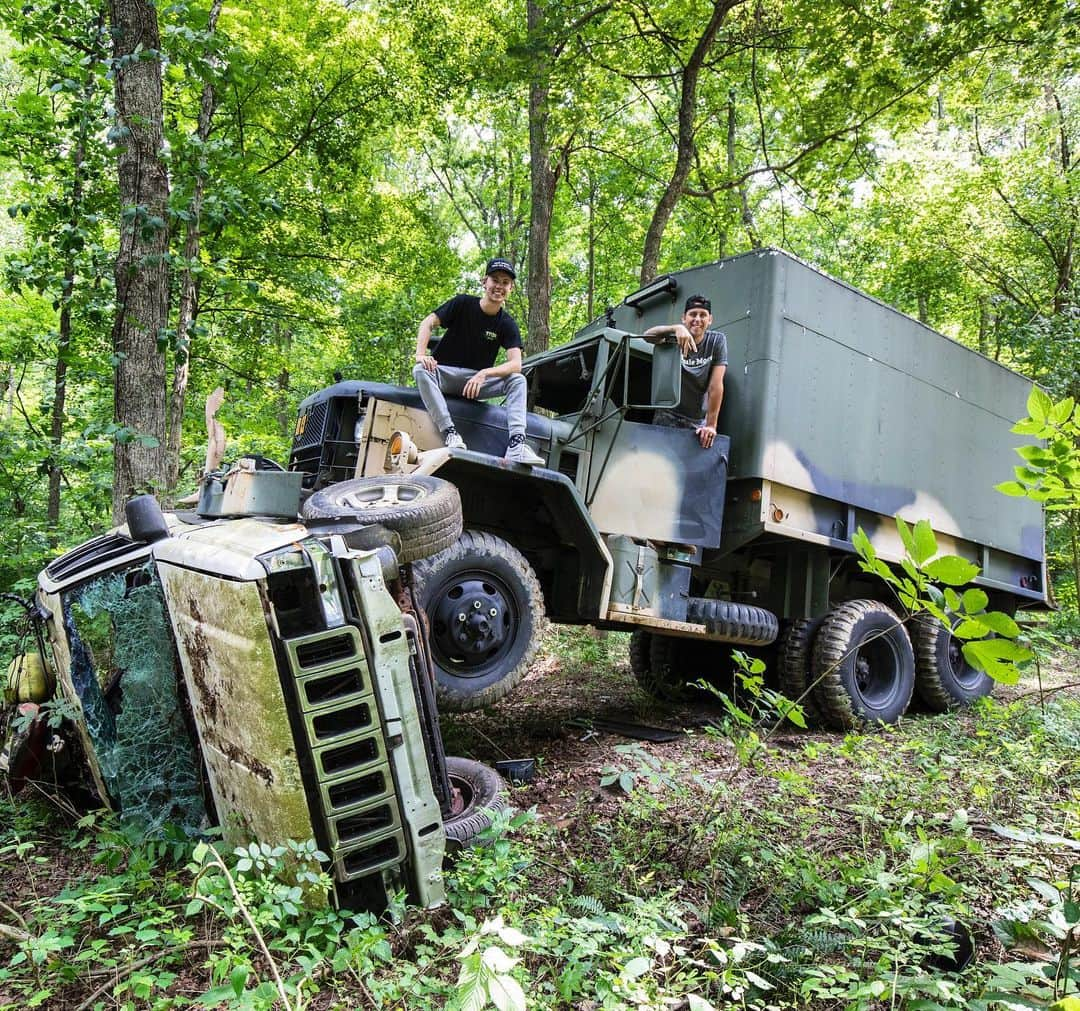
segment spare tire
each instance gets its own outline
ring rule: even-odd
[[[492,824],[492,814],[505,808],[507,801],[504,783],[496,771],[481,763],[460,757],[446,756],[447,773],[453,793],[451,813],[444,821],[444,828],[450,850],[472,845],[476,836]]]
[[[399,561],[404,564],[442,552],[457,541],[463,530],[460,496],[455,485],[442,479],[425,475],[388,475],[354,479],[337,483],[315,493],[305,502],[302,512],[304,519],[354,519],[361,524],[377,524],[397,533],[400,540]]]
[[[735,644],[764,645],[772,643],[777,637],[779,630],[779,619],[771,612],[763,608],[721,599],[689,597],[687,609],[687,622],[705,625],[710,634],[723,636],[724,641]]]

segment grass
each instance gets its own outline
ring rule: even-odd
[[[1080,703],[1072,693],[979,703],[966,713],[906,717],[897,727],[845,736],[700,726],[673,744],[654,745],[566,728],[566,719],[622,709],[650,721],[693,723],[697,709],[659,709],[640,695],[625,666],[625,638],[561,629],[550,636],[540,668],[512,704],[444,721],[451,748],[491,759],[508,750],[542,757],[538,782],[514,792],[522,813],[498,819],[486,846],[462,853],[448,873],[450,905],[434,912],[399,907],[392,918],[348,920],[289,899],[301,853],[283,851],[246,870],[227,853],[217,866],[180,839],[148,844],[101,816],[79,823],[27,797],[0,799],[0,856],[7,888],[0,906],[0,1007],[102,1008],[257,1007],[512,1007],[555,1008],[965,1008],[1043,1006],[1077,987],[1074,969],[1060,958],[1067,935],[1080,919],[1074,880],[1080,825]],[[960,974],[939,960],[957,922],[972,931],[977,959]],[[228,877],[239,884],[264,943],[229,899]],[[194,878],[217,905],[192,897]]]

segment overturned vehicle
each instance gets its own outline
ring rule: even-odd
[[[27,646],[10,670],[6,698],[14,712],[0,768],[16,789],[31,780],[61,786],[90,802],[108,805],[151,830],[168,820],[194,835],[219,824],[230,843],[314,839],[329,859],[336,900],[349,908],[378,908],[404,886],[414,901],[430,906],[443,900],[442,865],[447,844],[465,843],[490,821],[486,812],[503,804],[498,775],[478,763],[445,756],[433,696],[433,680],[422,620],[411,599],[411,564],[426,551],[445,550],[461,535],[460,505],[454,486],[434,478],[408,484],[414,507],[407,532],[400,534],[377,522],[386,502],[398,516],[396,479],[366,482],[364,500],[353,512],[299,521],[300,477],[249,458],[206,477],[196,509],[167,515],[146,495],[128,503],[127,524],[60,556],[40,574],[37,592],[27,604]]]
[[[969,665],[947,628],[898,614],[889,588],[860,569],[852,538],[863,528],[880,559],[897,566],[905,554],[892,516],[930,521],[940,548],[980,566],[975,582],[997,611],[1046,606],[1043,516],[1039,503],[997,495],[992,487],[1012,473],[1015,420],[1023,416],[1031,381],[779,250],[767,249],[662,276],[583,329],[569,343],[524,361],[529,390],[528,443],[546,462],[535,468],[501,459],[507,431],[504,408],[458,399],[449,406],[468,449],[445,450],[416,390],[367,381],[339,381],[301,403],[289,464],[309,488],[346,502],[354,478],[397,473],[440,476],[460,490],[466,530],[459,542],[417,565],[417,595],[429,616],[440,707],[468,710],[499,700],[517,684],[531,661],[544,619],[631,631],[630,663],[642,687],[656,696],[677,694],[684,683],[729,667],[732,645],[767,651],[784,693],[795,699],[812,687],[814,708],[833,727],[899,719],[916,692],[934,710],[963,704],[992,691],[992,679]],[[728,335],[729,359],[717,439],[704,450],[692,432],[657,425],[657,413],[679,401],[680,359],[675,344],[653,344],[639,337],[652,325],[672,322],[691,293],[711,299],[715,327]]]

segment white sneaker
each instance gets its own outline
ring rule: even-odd
[[[545,460],[536,453],[532,449],[526,442],[523,441],[518,444],[507,449],[505,455],[505,459],[515,462],[533,466],[545,464]]]
[[[447,448],[452,449],[467,449],[465,441],[456,430],[452,429],[447,432],[444,438],[444,443]]]

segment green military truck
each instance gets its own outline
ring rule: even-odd
[[[642,686],[657,695],[676,693],[685,681],[723,669],[733,644],[774,650],[772,661],[786,694],[798,695],[810,684],[825,720],[838,726],[899,719],[916,689],[929,706],[943,709],[989,693],[991,680],[966,664],[948,629],[898,616],[886,587],[860,570],[851,537],[862,527],[882,558],[896,564],[904,554],[892,517],[930,521],[941,549],[976,562],[994,610],[1046,605],[1043,516],[1039,504],[997,495],[992,487],[1012,473],[1014,421],[1025,414],[1030,381],[784,252],[764,249],[658,278],[585,327],[566,345],[525,360],[530,404],[527,439],[547,464],[534,468],[502,460],[506,429],[503,408],[457,399],[450,407],[468,450],[445,450],[414,389],[360,381],[338,382],[301,403],[289,465],[317,495],[347,507],[356,477],[437,474],[460,489],[466,527],[460,541],[416,565],[417,592],[428,615],[440,706],[468,710],[499,700],[522,678],[544,619],[631,631],[631,665]],[[651,326],[679,319],[684,298],[697,292],[711,298],[715,327],[728,335],[729,361],[717,443],[703,450],[692,432],[655,425],[654,412],[678,402],[680,368],[677,348],[639,338]]]
[[[87,803],[109,805],[150,831],[169,821],[196,835],[217,824],[230,844],[314,839],[329,859],[336,900],[345,907],[379,909],[402,887],[424,906],[443,901],[442,866],[446,844],[468,842],[489,821],[486,810],[503,804],[498,775],[474,762],[444,756],[422,616],[412,604],[409,563],[429,548],[439,552],[457,541],[461,531],[460,505],[454,487],[432,477],[423,482],[427,510],[414,513],[410,531],[400,536],[364,515],[298,521],[301,478],[254,458],[208,476],[194,511],[165,514],[148,495],[128,503],[127,524],[60,556],[40,574],[37,592],[27,605],[26,647],[12,665],[7,683],[8,733],[0,768],[16,790],[29,780],[63,786]],[[373,501],[385,499],[396,480],[366,482]]]

